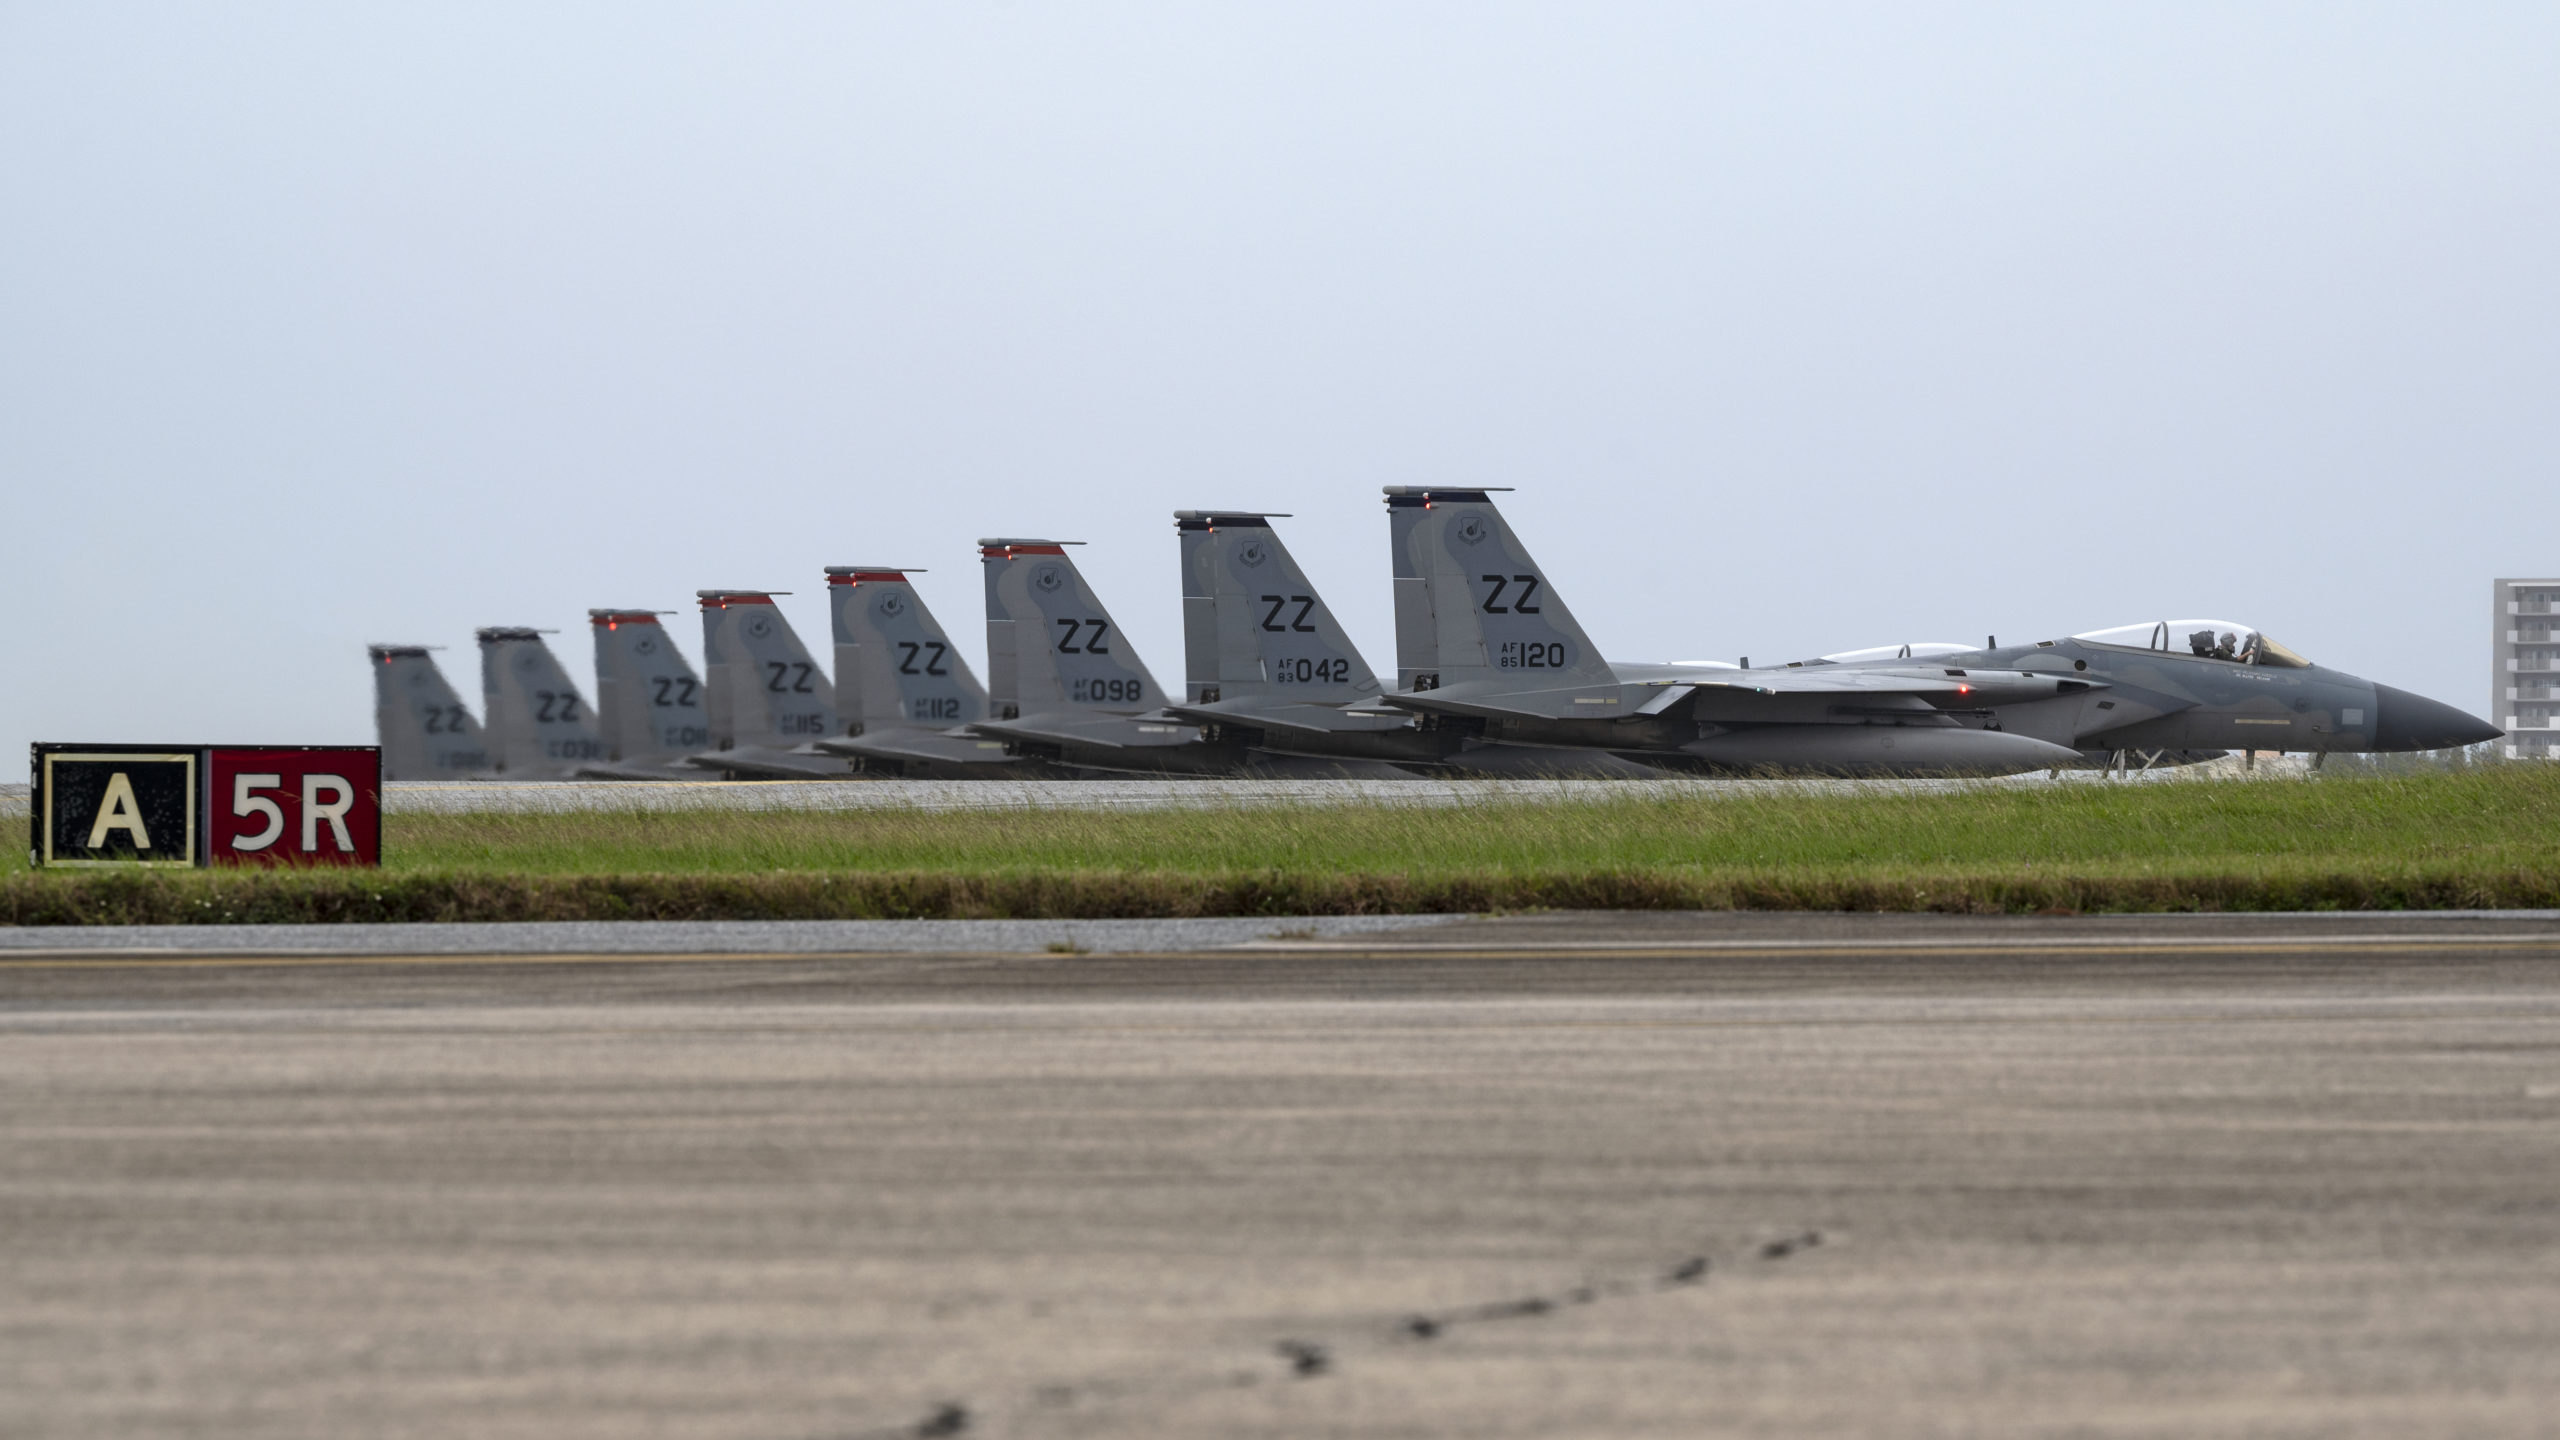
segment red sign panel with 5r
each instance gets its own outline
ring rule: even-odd
[[[248,864],[376,866],[380,859],[380,757],[376,747],[232,747],[38,744],[32,752],[31,860],[37,865]]]

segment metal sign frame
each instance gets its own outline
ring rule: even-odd
[[[202,747],[42,744],[31,746],[30,860],[37,866],[94,868],[200,866],[205,863],[202,845],[205,764]],[[52,813],[56,789],[53,767],[63,761],[90,763],[118,761],[185,764],[190,801],[185,816],[185,841],[171,859],[104,859],[58,858],[54,855]]]
[[[380,747],[285,745],[216,746],[37,742],[30,746],[29,864],[39,868],[208,867],[217,863],[293,862],[378,866],[381,849]],[[364,830],[352,853],[366,858],[352,861],[282,850],[256,857],[234,854],[215,856],[213,774],[226,757],[250,755],[267,757],[347,755],[364,756],[375,780],[358,808]],[[61,793],[53,768],[59,764],[117,762],[184,765],[185,806],[183,843],[164,852],[168,856],[96,858],[55,853],[55,804]]]

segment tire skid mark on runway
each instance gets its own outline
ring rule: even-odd
[[[1125,1369],[1037,1383],[1020,1395],[974,1405],[965,1397],[940,1400],[920,1419],[825,1434],[828,1440],[924,1440],[972,1433],[982,1421],[1075,1415],[1089,1420],[1106,1407],[1177,1402],[1225,1391],[1316,1382],[1355,1368],[1391,1358],[1398,1350],[1452,1341],[1471,1328],[1559,1316],[1578,1309],[1704,1288],[1713,1274],[1745,1264],[1769,1265],[1824,1245],[1831,1237],[1811,1228],[1743,1246],[1720,1268],[1707,1253],[1694,1253],[1639,1274],[1582,1282],[1549,1294],[1518,1295],[1445,1309],[1414,1311],[1384,1325],[1373,1319],[1277,1336],[1258,1361]]]

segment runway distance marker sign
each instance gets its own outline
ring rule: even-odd
[[[275,864],[377,866],[380,862],[380,753],[377,747],[243,747],[39,744],[32,747],[31,863],[40,866]]]

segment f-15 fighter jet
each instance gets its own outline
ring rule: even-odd
[[[2493,739],[2502,731],[2452,706],[2312,662],[2250,626],[2219,620],[2158,620],[2085,632],[2070,637],[1941,657],[1938,664],[1967,678],[2008,674],[2080,678],[2101,688],[2046,700],[1993,702],[1987,720],[2013,733],[2041,736],[2086,751],[2178,756],[2202,751],[2293,752],[2323,757],[2330,752],[2407,752],[2454,748]]]
[[[970,732],[968,725],[987,719],[987,693],[907,577],[907,567],[827,566],[835,655],[836,696],[846,722],[844,735],[818,740],[818,749],[852,758],[863,771],[924,778],[1049,777],[1055,772],[1033,760],[1008,754],[1003,742]]]
[[[696,767],[754,779],[843,779],[851,773],[846,760],[817,751],[814,742],[839,734],[832,686],[773,602],[775,592],[748,590],[698,590],[703,622],[708,723],[713,749],[688,761]]]
[[[1637,778],[1661,773],[1602,752],[1486,744],[1465,730],[1379,704],[1383,687],[1269,523],[1275,516],[1260,512],[1183,510],[1174,512],[1182,555],[1187,694],[1170,712],[1268,751],[1308,757],[1377,759],[1440,773]]]
[[[432,658],[429,646],[376,643],[367,647],[376,693],[377,740],[381,748],[383,777],[386,781],[441,780],[482,777],[492,770],[492,761],[479,726]]]
[[[1929,666],[1835,672],[1834,684],[1752,690],[1747,681],[1768,672],[1614,663],[1604,659],[1484,491],[1387,486],[1401,687],[1385,703],[1480,728],[1485,737],[1527,744],[1594,746],[1662,765],[1704,770],[1793,771],[1854,775],[2000,774],[2079,763],[2077,753],[2041,739],[2005,733],[1943,713],[1941,702],[1978,706],[1977,691]],[[2011,681],[2024,697],[2086,682],[2022,676]],[[1739,714],[1701,697],[1751,695]]]
[[[1753,670],[1615,665],[1600,659],[1484,492],[1388,487],[1396,570],[1399,656],[1412,692],[1386,696],[1388,704],[1480,722],[1488,735],[1529,743],[1602,745],[1649,761],[1717,770],[1877,775],[1996,774],[2079,765],[2083,751],[2134,748],[2285,750],[2429,749],[2476,742],[2499,732],[2448,706],[2308,663],[2248,628],[2210,622],[2161,622],[2021,646],[1918,655],[1853,656]]]
[[[1382,777],[1402,774],[1389,766],[1353,759],[1315,760],[1255,752],[1240,736],[1214,736],[1166,710],[1166,697],[1075,567],[1062,540],[996,538],[979,541],[986,582],[991,715],[969,729],[1003,741],[1017,753],[1078,767],[1156,774],[1232,774],[1283,777]]]

